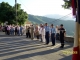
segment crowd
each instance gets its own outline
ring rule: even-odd
[[[5,32],[6,35],[19,35],[17,36],[23,35],[24,26],[23,28],[23,26],[15,25],[6,25],[2,27],[2,31]]]
[[[55,46],[55,40],[59,40],[61,44],[60,48],[63,48],[64,46],[64,37],[66,36],[66,32],[63,26],[63,25],[62,23],[59,27],[57,24],[56,28],[52,23],[50,27],[46,22],[45,24],[35,25],[36,26],[30,25],[32,26],[26,26],[26,38],[31,38],[32,41],[35,37],[38,39],[42,42],[46,43],[48,46],[50,39],[52,43],[52,46]]]
[[[61,44],[60,48],[63,48],[64,46],[64,37],[66,36],[66,32],[64,26],[63,28],[63,24],[59,25],[61,26],[56,25],[58,26],[54,26],[52,23],[50,26],[46,23],[45,24],[35,25],[25,26],[27,27],[16,25],[6,25],[4,28],[6,36],[7,35],[16,35],[20,36],[21,34],[21,36],[25,33],[26,33],[26,38],[31,38],[32,41],[35,37],[42,42],[44,42],[47,46],[49,43],[51,39],[52,45],[53,46],[55,46],[55,41],[58,40],[59,40]],[[25,30],[26,32],[24,32]]]

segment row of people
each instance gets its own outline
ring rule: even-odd
[[[23,31],[24,28],[22,26],[14,25],[7,25],[3,28],[5,29],[5,34],[8,35],[23,35],[22,31]]]
[[[33,40],[36,36],[38,40],[39,38],[41,41],[47,43],[45,44],[49,44],[50,39],[52,42],[52,46],[56,45],[55,44],[55,40],[58,39],[60,40],[61,44],[61,48],[65,47],[64,46],[64,40],[65,34],[65,30],[63,26],[63,24],[62,24],[58,27],[57,25],[55,28],[53,24],[50,25],[52,26],[48,26],[48,24],[46,23],[44,24],[40,24],[40,26],[36,25],[37,26],[30,25],[32,26],[26,26],[26,35],[27,39],[28,37],[32,39]],[[16,25],[18,26],[16,26],[12,25],[9,25],[5,26],[5,33],[8,35],[15,35],[13,34],[18,35],[22,35],[23,34],[22,31],[24,28],[21,26]]]
[[[38,39],[42,40],[40,41],[47,43],[45,44],[49,44],[50,38],[52,42],[52,46],[56,45],[55,44],[55,40],[58,39],[60,40],[61,46],[59,47],[63,48],[64,46],[64,40],[65,34],[65,30],[62,23],[59,28],[57,25],[55,28],[53,24],[50,25],[52,26],[48,26],[48,24],[46,23],[44,24],[40,24],[40,26],[36,25],[36,26],[31,25],[30,27],[26,27],[26,37],[29,36],[29,38],[34,39],[35,35],[37,38]]]

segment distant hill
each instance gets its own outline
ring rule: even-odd
[[[45,17],[58,19],[61,18],[59,19],[69,20],[73,20],[75,19],[69,16],[72,16],[72,14],[63,16],[64,15],[54,14],[48,14],[50,15],[45,15]]]
[[[62,15],[56,14],[48,14],[50,15],[45,15],[45,17],[52,18],[58,19],[59,18],[64,17]]]
[[[28,20],[32,22],[34,24],[46,23],[46,21],[49,25],[53,23],[55,26],[58,25],[63,24],[67,32],[67,35],[72,36],[74,35],[74,33],[75,21],[71,20],[59,20],[51,18],[49,18],[42,16],[38,16],[30,15],[29,13],[28,18]]]

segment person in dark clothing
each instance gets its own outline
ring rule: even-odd
[[[17,25],[15,28],[15,35],[17,35]]]
[[[26,26],[26,38],[28,38],[28,26]]]
[[[30,29],[30,27],[28,27],[27,37],[31,38]]]
[[[5,26],[5,34],[8,35],[7,32],[7,26]]]
[[[60,48],[63,48],[64,46],[64,40],[65,34],[65,30],[63,26],[63,24],[61,24],[60,27],[59,31],[60,29],[60,41],[61,45]]]

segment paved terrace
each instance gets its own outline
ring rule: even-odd
[[[69,52],[72,52],[73,44],[74,43],[65,42],[65,48],[61,49],[59,48],[60,44],[59,41],[56,41],[56,45],[55,46],[51,46],[51,41],[49,45],[44,45],[44,43],[42,43],[38,40],[35,39],[33,40],[25,38],[25,36],[7,36],[2,33],[2,35],[0,32],[0,60],[71,60],[72,56],[73,55]]]

